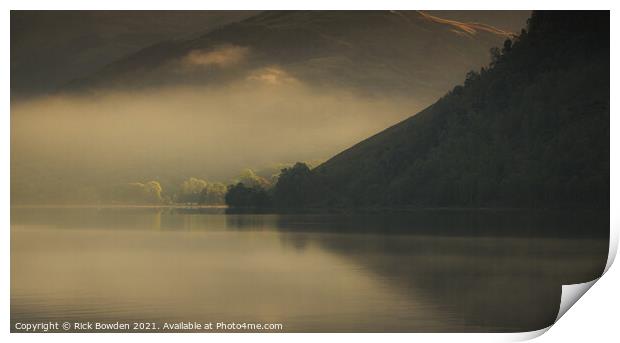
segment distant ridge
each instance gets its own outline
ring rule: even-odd
[[[109,89],[154,87],[183,84],[196,85],[210,85],[243,80],[266,67],[276,67],[292,77],[309,85],[341,87],[373,94],[411,94],[428,103],[442,94],[471,68],[480,68],[488,58],[488,49],[503,42],[511,33],[482,24],[466,23],[443,19],[417,11],[265,11],[244,20],[226,25],[193,39],[161,42],[104,67],[96,73],[74,81],[63,87],[63,91],[93,91]],[[247,50],[247,55],[236,64],[224,67],[211,65],[189,70],[178,67],[185,57],[196,52],[210,53],[223,47],[240,47]]]

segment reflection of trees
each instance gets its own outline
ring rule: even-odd
[[[156,209],[153,214],[152,217],[152,221],[151,228],[155,229],[156,230],[161,230],[161,225],[162,215],[163,209]]]

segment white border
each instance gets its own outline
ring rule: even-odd
[[[520,340],[534,337],[546,331],[518,334],[295,334],[152,334],[144,338],[144,334],[98,334],[85,336],[78,334],[9,334],[10,300],[9,268],[10,264],[10,117],[10,89],[9,84],[10,56],[8,52],[10,37],[10,18],[9,9],[31,10],[36,9],[134,9],[204,9],[219,10],[242,9],[409,9],[460,10],[491,9],[515,10],[546,9],[602,9],[611,10],[611,48],[613,61],[619,45],[616,9],[618,5],[611,1],[537,1],[525,0],[513,3],[509,2],[472,0],[466,1],[445,0],[441,1],[394,1],[390,0],[374,1],[362,0],[353,2],[317,0],[302,2],[263,0],[259,1],[243,0],[220,2],[181,0],[170,1],[154,0],[146,2],[115,0],[100,1],[58,0],[52,1],[36,0],[8,1],[2,2],[4,11],[0,14],[2,25],[2,43],[3,51],[1,65],[3,106],[1,121],[2,139],[1,158],[5,164],[2,170],[1,190],[3,234],[1,241],[3,245],[1,261],[2,269],[2,315],[0,321],[3,334],[16,341],[43,339],[60,342],[89,340],[94,342],[114,340],[145,339],[156,342],[165,342],[182,339],[201,341],[208,340],[233,341],[250,339],[254,341],[302,341],[313,342],[329,338],[358,341],[384,339],[399,341],[423,340],[440,342],[463,341],[479,342],[490,341]],[[618,218],[620,184],[615,177],[620,177],[618,155],[620,140],[615,134],[619,133],[614,100],[619,98],[618,90],[612,81],[611,96],[612,101],[611,130],[611,230],[610,250],[614,254],[608,259],[607,272],[577,304],[539,340],[548,342],[593,340],[611,341],[616,336],[619,280],[617,268],[610,267],[617,250],[619,216]],[[611,80],[618,81],[618,69],[611,63]]]

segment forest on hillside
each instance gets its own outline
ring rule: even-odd
[[[527,28],[498,48],[492,48],[489,66],[468,73],[463,82],[425,110],[353,146],[313,169],[302,163],[283,169],[276,183],[270,188],[240,183],[229,186],[225,198],[230,207],[264,207],[287,208],[320,207],[508,207],[539,208],[576,207],[603,208],[609,205],[609,165],[610,81],[609,12],[585,11],[535,11],[528,21]]]

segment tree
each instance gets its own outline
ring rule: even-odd
[[[224,203],[224,198],[227,191],[227,187],[221,183],[208,183],[206,187],[201,191],[199,201],[201,204],[214,205],[219,205]]]
[[[192,177],[191,177],[183,182],[180,187],[180,193],[177,195],[176,200],[177,202],[186,203],[200,203],[201,195],[204,189],[207,188],[208,182],[204,180]]]
[[[491,60],[490,65],[491,67],[495,65],[500,61],[501,57],[501,52],[499,48],[497,47],[492,47],[490,50]]]
[[[255,187],[270,188],[271,184],[268,180],[258,175],[251,169],[245,169],[240,174],[237,182],[240,182],[247,186],[251,187]]]
[[[119,202],[128,203],[150,204],[154,204],[163,202],[162,194],[162,188],[159,182],[155,181],[149,181],[145,183],[137,182],[125,184],[119,187],[115,193],[114,200]]]
[[[505,54],[503,55],[510,53],[510,52],[512,49],[512,40],[508,39],[507,38],[504,42],[502,50],[502,54]]]
[[[480,74],[472,70],[466,74],[465,82],[464,80],[464,86],[467,87],[471,86],[478,78],[479,80]]]
[[[253,187],[248,187],[240,182],[236,184],[228,186],[228,188],[225,197],[225,202],[229,207],[238,208],[263,208],[271,206],[271,199],[265,190],[261,186]]]
[[[310,168],[304,163],[298,162],[292,167],[283,169],[274,188],[274,198],[277,206],[282,207],[302,207],[312,202],[316,193],[316,189],[313,188],[312,174]]]

